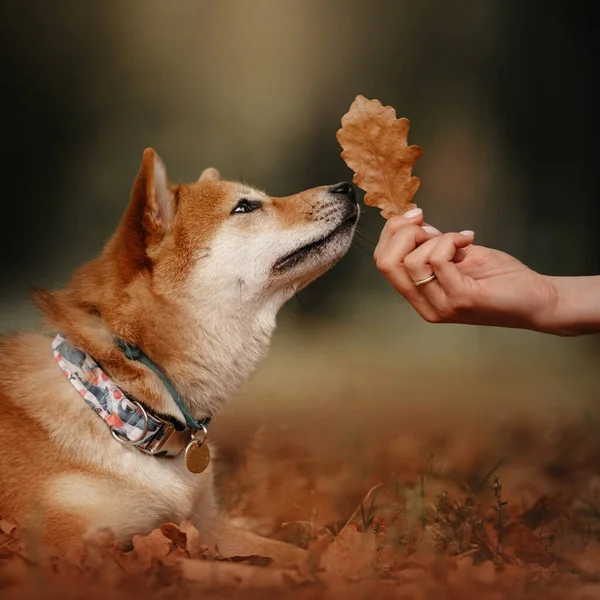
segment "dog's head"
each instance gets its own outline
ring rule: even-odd
[[[235,306],[242,302],[282,304],[297,291],[332,267],[348,251],[359,214],[353,187],[346,183],[315,188],[285,198],[275,198],[241,183],[221,181],[216,169],[206,169],[196,183],[175,185],[169,183],[164,164],[153,150],[147,148],[135,183],[129,208],[122,226],[122,236],[129,236],[133,263],[145,263],[150,267],[156,285],[165,293],[181,293],[189,297],[201,297],[204,306],[209,298],[221,306]]]

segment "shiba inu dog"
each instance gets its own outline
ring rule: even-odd
[[[34,290],[34,298],[47,319],[53,333],[34,333],[5,336],[0,343],[0,515],[24,525],[33,513],[41,515],[44,542],[64,554],[81,543],[87,533],[107,527],[125,544],[135,534],[145,534],[164,523],[190,519],[200,532],[204,544],[216,545],[223,556],[272,555],[295,561],[302,549],[229,527],[220,515],[213,483],[213,467],[206,435],[208,424],[265,357],[279,308],[299,290],[332,267],[348,251],[359,214],[353,187],[347,183],[315,188],[286,198],[274,198],[240,183],[221,181],[216,169],[206,169],[195,184],[170,184],[162,161],[152,149],[146,149],[123,219],[99,256],[79,269],[64,289],[53,291]]]

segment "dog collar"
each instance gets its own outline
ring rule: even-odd
[[[186,464],[191,472],[202,472],[206,467],[210,458],[205,440],[210,417],[200,421],[194,420],[184,407],[172,383],[148,357],[137,348],[126,344],[120,340],[116,341],[129,360],[138,360],[157,373],[176,402],[186,420],[187,426],[182,429],[175,427],[173,423],[151,413],[138,402],[130,398],[115,384],[90,355],[74,347],[64,335],[60,333],[53,338],[52,349],[56,360],[64,375],[78,391],[85,401],[108,425],[114,438],[122,444],[136,447],[144,453],[160,456],[176,456],[186,449]]]

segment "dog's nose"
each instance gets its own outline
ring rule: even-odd
[[[344,195],[349,198],[352,202],[356,203],[356,197],[355,190],[352,184],[345,182],[341,182],[330,187],[329,192],[335,194],[339,194]]]

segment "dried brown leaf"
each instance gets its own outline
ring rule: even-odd
[[[210,556],[214,558],[217,556],[215,552],[211,552],[208,546],[202,546],[199,532],[190,521],[191,520],[187,520],[183,520],[179,528],[186,536],[186,541],[185,548],[191,558],[198,558],[201,556]]]
[[[134,553],[139,561],[145,563],[151,563],[157,560],[163,559],[168,555],[171,550],[173,542],[163,534],[160,529],[155,529],[147,536],[141,536],[137,535],[133,537],[133,541]]]
[[[349,524],[344,527],[333,541],[327,548],[321,557],[320,566],[326,571],[339,573],[350,579],[357,579],[373,574],[373,565],[376,559],[378,546],[375,534],[371,532],[360,533],[355,525]]]
[[[557,519],[568,515],[568,505],[566,500],[562,495],[554,496],[543,495],[529,508],[521,516],[522,520],[528,525],[531,530],[535,530],[542,525],[547,524]]]
[[[408,146],[407,139],[410,124],[407,118],[396,118],[396,112],[392,106],[383,106],[379,100],[370,100],[359,94],[355,99],[349,110],[342,118],[342,127],[337,132],[336,136],[343,149],[341,156],[349,167],[354,171],[353,182],[366,192],[364,201],[366,205],[379,207],[384,218],[402,214],[409,208],[420,184],[419,178],[411,175],[412,168],[423,152],[422,148],[416,145]]]
[[[187,559],[180,562],[181,576],[188,581],[206,584],[208,583],[217,588],[233,586],[259,588],[279,588],[286,587],[294,583],[302,583],[307,580],[295,570],[275,569],[266,569],[262,567],[248,565],[243,563],[223,562],[216,562],[194,559]]]
[[[517,520],[505,527],[503,543],[503,553],[508,556],[517,558],[526,563],[534,563],[549,567],[553,560],[539,540],[531,531],[524,521]]]
[[[187,537],[186,533],[179,528],[175,524],[171,523],[167,523],[162,525],[160,529],[163,535],[169,539],[181,548],[185,549],[187,542]]]

